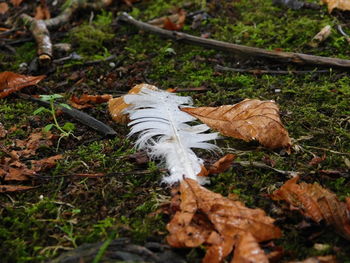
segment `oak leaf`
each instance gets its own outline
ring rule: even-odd
[[[71,106],[78,109],[82,109],[92,107],[94,106],[91,104],[99,104],[107,102],[111,99],[112,99],[112,95],[107,94],[99,95],[93,95],[83,94],[80,98],[76,96],[72,95],[69,102]]]
[[[11,72],[4,72],[0,73],[0,98],[4,98],[12,93],[22,89],[22,88],[35,85],[41,81],[41,80],[47,76],[43,75],[35,76],[30,76],[22,75]]]
[[[130,105],[125,103],[122,95],[122,97],[115,98],[111,99],[108,101],[108,105],[109,111],[112,117],[112,119],[118,123],[122,124],[126,124],[129,120],[127,115],[122,112]],[[143,83],[135,86],[131,89],[129,90],[128,94],[135,94],[139,93],[142,88],[148,88],[153,90],[157,90],[158,88],[152,85],[147,84]]]
[[[224,135],[248,141],[256,139],[263,145],[270,148],[290,147],[291,143],[288,133],[282,124],[279,115],[279,107],[272,101],[262,101],[255,99],[247,99],[234,105],[226,105],[218,107],[214,107],[182,108],[183,111],[188,113],[197,118],[210,127],[215,130],[217,130]]]
[[[323,188],[317,183],[309,184],[304,182],[297,184],[299,178],[298,176],[289,180],[279,189],[273,192],[271,196],[273,200],[282,200],[286,201],[293,206],[298,208],[303,215],[309,217],[313,220],[318,223],[323,220],[329,225],[333,226],[337,232],[345,238],[350,240],[350,212],[346,202],[340,202],[336,195],[327,189]]]
[[[219,194],[212,192],[201,186],[196,181],[189,179],[185,179],[180,183],[181,202],[179,209],[167,226],[169,233],[167,240],[170,245],[176,247],[196,247],[203,244],[208,246],[207,252],[203,262],[211,263],[220,262],[232,251],[235,241],[235,236],[243,232],[249,232],[259,242],[281,237],[281,230],[273,224],[274,220],[266,215],[264,211],[260,209],[252,209],[245,207],[243,203],[225,198]]]
[[[329,13],[331,13],[335,8],[338,9],[345,11],[350,10],[350,1],[346,0],[322,0],[323,2],[323,3],[327,4]]]

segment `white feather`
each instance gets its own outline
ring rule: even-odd
[[[131,105],[125,111],[129,114],[131,130],[130,135],[138,134],[138,138],[136,142],[136,147],[147,151],[152,158],[160,158],[164,160],[169,171],[169,176],[165,177],[164,181],[169,184],[181,181],[184,177],[196,180],[201,183],[205,183],[203,177],[196,176],[200,173],[203,162],[192,150],[192,148],[197,148],[209,150],[217,149],[218,147],[206,141],[218,139],[218,133],[203,133],[210,128],[205,124],[190,126],[187,122],[195,121],[195,118],[179,109],[179,107],[192,105],[192,99],[189,97],[182,97],[165,91],[142,88],[138,94],[124,95],[124,102]]]

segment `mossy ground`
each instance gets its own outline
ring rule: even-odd
[[[116,94],[124,93],[134,85],[144,81],[162,88],[181,88],[204,87],[209,91],[182,93],[192,96],[196,105],[214,106],[235,103],[245,98],[273,99],[280,105],[283,122],[299,148],[290,155],[265,149],[254,143],[246,143],[233,139],[225,139],[218,142],[224,153],[233,152],[238,154],[237,161],[261,161],[263,157],[274,160],[278,169],[303,172],[302,181],[317,182],[335,192],[342,200],[350,194],[350,181],[348,177],[350,153],[349,117],[350,109],[350,79],[347,72],[334,69],[327,74],[311,73],[300,75],[258,75],[217,72],[214,68],[216,64],[232,67],[279,69],[314,69],[252,58],[242,58],[203,48],[174,42],[125,25],[113,29],[111,19],[117,15],[115,11],[126,7],[114,6],[109,10],[98,14],[93,23],[88,23],[89,15],[85,15],[68,35],[55,37],[55,41],[71,42],[78,53],[84,56],[84,60],[92,60],[116,54],[115,68],[104,62],[92,67],[72,61],[61,66],[35,89],[27,89],[31,93],[62,93],[67,97],[84,92],[95,94],[109,93]],[[94,242],[108,238],[128,236],[141,243],[147,240],[163,241],[166,234],[165,225],[169,219],[161,215],[153,216],[160,203],[169,197],[169,190],[159,185],[162,173],[153,162],[139,166],[127,157],[134,152],[132,141],[126,138],[129,129],[112,122],[104,105],[85,111],[115,128],[119,135],[113,139],[104,139],[94,132],[77,123],[75,134],[80,140],[71,138],[63,141],[59,151],[64,154],[64,159],[52,170],[35,178],[32,184],[41,186],[28,192],[0,196],[0,251],[3,262],[37,262],[53,257],[66,250],[87,242]],[[328,15],[326,8],[319,10],[293,10],[272,5],[272,0],[224,1],[207,1],[206,8],[211,17],[195,30],[191,29],[189,21],[183,31],[193,34],[210,33],[212,38],[229,42],[270,49],[280,48],[289,51],[343,58],[349,58],[350,50],[345,38],[333,29],[332,36],[317,48],[310,48],[307,43],[325,25],[335,26],[344,22],[338,15]],[[314,255],[335,254],[340,262],[350,262],[348,243],[324,225],[301,229],[295,227],[304,219],[295,211],[281,210],[285,205],[270,200],[266,195],[287,180],[285,176],[269,170],[235,165],[231,170],[212,178],[209,188],[224,195],[235,193],[250,207],[260,207],[277,220],[284,233],[283,238],[274,242],[283,247],[286,252],[283,260],[303,258]],[[14,138],[24,138],[35,128],[43,127],[51,121],[49,117],[36,117],[31,113],[39,106],[12,96],[0,101],[0,118],[6,128],[17,127],[2,143],[9,145]],[[203,7],[203,1],[173,1],[155,0],[137,3],[128,11],[138,19],[145,20],[168,14],[174,7],[182,7],[191,12]],[[30,42],[16,48],[17,55],[2,54],[1,70],[17,70],[20,63],[30,61],[35,55],[35,44]],[[90,179],[75,177],[74,173],[100,173],[108,174],[104,178]],[[315,167],[307,165],[313,156],[326,154],[326,160]],[[190,262],[198,261],[202,250],[187,250]],[[40,149],[37,158],[56,153],[53,149]],[[337,170],[348,176],[326,174],[320,170]],[[329,249],[322,251],[313,248],[318,243],[329,245]],[[65,122],[68,118],[60,115],[59,120]],[[218,156],[207,156],[211,161]],[[96,38],[90,38],[93,31]]]

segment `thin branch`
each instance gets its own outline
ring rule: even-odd
[[[299,74],[318,73],[329,73],[332,71],[328,70],[307,70],[303,71],[287,70],[274,70],[254,69],[247,69],[235,68],[225,67],[220,65],[216,65],[214,70],[221,71],[237,72],[242,73],[248,73],[257,75],[264,74],[273,74],[280,75]]]
[[[251,57],[257,57],[276,60],[281,62],[288,63],[304,64],[334,67],[350,68],[350,60],[335,58],[317,56],[299,53],[265,50],[265,49],[234,44],[221,41],[194,36],[189,34],[162,29],[134,19],[132,16],[124,12],[118,18],[118,20],[135,26],[140,29],[165,37],[181,42],[198,45],[203,47]]]

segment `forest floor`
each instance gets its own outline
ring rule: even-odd
[[[236,161],[265,162],[277,169],[299,172],[301,180],[309,183],[316,182],[336,193],[341,201],[350,196],[350,86],[350,78],[346,70],[304,66],[251,57],[239,57],[231,54],[168,40],[126,24],[117,24],[118,12],[125,11],[143,22],[170,14],[179,7],[189,13],[205,9],[208,16],[193,29],[191,16],[187,19],[181,31],[198,36],[205,35],[215,39],[249,46],[341,58],[350,58],[349,42],[335,28],[340,24],[350,33],[348,14],[337,10],[329,14],[325,5],[318,10],[305,8],[295,10],[273,4],[271,0],[210,1],[144,0],[128,6],[118,1],[102,11],[82,11],[74,15],[71,22],[50,33],[54,43],[70,43],[83,60],[69,60],[41,73],[48,76],[36,86],[23,89],[26,94],[62,94],[67,101],[72,95],[91,94],[110,94],[116,97],[126,93],[136,84],[148,83],[163,89],[171,88],[185,91],[178,94],[192,96],[196,106],[217,106],[236,103],[246,98],[276,101],[281,111],[281,118],[294,144],[291,154],[267,149],[254,142],[250,143],[227,137],[218,142],[223,154],[232,153],[237,155]],[[55,167],[21,184],[38,187],[28,191],[0,194],[0,254],[2,262],[39,262],[52,259],[83,244],[129,237],[131,242],[143,246],[146,242],[166,243],[168,216],[158,212],[161,204],[170,200],[170,188],[160,183],[165,171],[158,167],[157,161],[140,161],[133,144],[133,138],[127,138],[129,128],[112,121],[105,103],[82,111],[111,126],[118,134],[112,138],[105,138],[90,128],[60,114],[57,119],[62,125],[68,121],[74,124],[74,137],[63,138],[56,152],[57,141],[51,146],[38,149],[35,160],[58,154],[64,155]],[[235,163],[227,172],[211,177],[210,189],[225,196],[236,194],[248,207],[261,208],[270,216],[276,219],[276,223],[282,230],[283,236],[273,242],[285,250],[281,262],[301,260],[311,256],[335,255],[339,262],[350,262],[350,242],[338,235],[329,225],[312,223],[295,210],[288,210],[287,203],[272,201],[268,195],[290,178],[271,169],[258,168],[252,165],[242,166]],[[9,132],[0,142],[7,147],[18,139],[23,139],[52,122],[50,115],[33,115],[40,105],[14,95],[0,100],[0,121]],[[16,52],[0,51],[0,70],[27,74],[21,63],[30,63],[36,56],[36,42],[31,40],[13,46]],[[307,74],[258,74],[217,71],[216,65],[237,68],[276,70],[309,70]],[[176,249],[175,252],[189,262],[200,262],[206,250],[202,248]],[[331,36],[315,49],[307,44],[326,24],[332,26]],[[28,14],[34,13],[35,1],[21,3]],[[200,156],[210,163],[219,157],[199,152]],[[82,178],[74,174],[101,174],[106,175],[98,178]],[[48,5],[52,14],[58,14],[62,0],[55,6]],[[69,55],[61,51],[54,54],[55,59]],[[323,161],[309,164],[318,155]],[[9,11],[8,17],[19,11],[14,9]],[[85,62],[99,60],[97,64],[91,65]],[[316,71],[321,69],[330,69],[327,73]],[[31,37],[27,33],[17,38]],[[115,54],[113,60],[103,60]],[[7,154],[0,151],[0,159]]]

